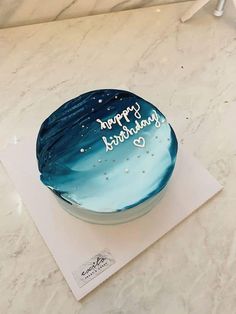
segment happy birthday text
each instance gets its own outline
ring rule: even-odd
[[[129,139],[129,137],[134,135],[144,128],[152,124],[153,123],[156,128],[160,128],[161,124],[157,113],[153,108],[151,115],[145,119],[141,119],[140,106],[136,101],[135,104],[129,107],[129,106],[124,110],[120,113],[117,114],[112,118],[107,119],[109,120],[103,121],[100,119],[95,120],[100,124],[101,130],[107,129],[111,130],[114,125],[118,124],[122,129],[117,135],[110,136],[109,139],[105,136],[101,136],[104,143],[106,148],[106,152],[108,151],[112,151],[114,147],[125,141]],[[130,119],[129,117],[130,113],[133,113],[136,119],[134,122],[134,127],[129,128],[123,123],[130,123]]]

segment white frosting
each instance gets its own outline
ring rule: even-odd
[[[129,137],[134,135],[144,128],[154,123],[156,128],[160,128],[161,124],[159,117],[156,111],[152,109],[152,114],[146,119],[141,119],[140,109],[140,105],[136,102],[134,106],[128,107],[119,114],[115,114],[114,118],[111,118],[106,121],[102,121],[99,119],[95,120],[100,124],[102,130],[107,128],[111,130],[114,124],[119,124],[122,129],[118,135],[109,136],[109,140],[106,136],[101,136],[104,143],[106,148],[106,152],[112,151],[114,147],[125,141],[129,139]],[[129,116],[128,118],[129,113],[134,111],[134,116],[138,119],[134,121],[135,125],[134,127],[129,128],[125,125],[123,125],[122,119],[129,123],[130,121]],[[140,137],[138,140],[134,140],[133,143],[136,146],[141,147],[145,147],[145,139]]]
[[[129,113],[134,111],[134,116],[138,119],[142,118],[140,112],[139,114],[140,106],[136,101],[135,104],[130,107],[128,107],[120,113],[117,114],[113,117],[115,118],[111,118],[106,121],[102,121],[99,119],[96,120],[99,124],[100,122],[101,130],[108,128],[108,129],[112,129],[113,124],[118,124],[121,126],[123,125],[121,120],[124,119],[125,119],[126,122],[130,122],[129,118],[128,117]]]

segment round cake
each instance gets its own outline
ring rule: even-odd
[[[41,174],[40,179],[54,194],[65,209],[72,214],[77,217],[90,222],[108,224],[125,222],[138,217],[149,211],[160,199],[174,169],[178,146],[175,133],[163,114],[152,104],[131,92],[112,89],[103,89],[85,93],[65,103],[49,116],[42,124],[38,135],[36,148],[37,152],[38,167]]]

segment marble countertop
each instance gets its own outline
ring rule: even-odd
[[[228,7],[223,18],[217,19],[210,14],[214,6],[203,10],[187,24],[180,24],[179,18],[191,3],[180,3],[162,6],[15,28],[0,30],[0,100],[0,145],[1,149],[12,143],[20,141],[32,130],[37,130],[42,120],[63,102],[88,90],[107,87],[128,89],[157,104],[175,126],[180,140],[224,186],[223,192],[206,204],[186,220],[87,296],[80,303],[75,300],[59,270],[4,169],[0,163],[0,282],[0,313],[15,314],[50,313],[95,313],[212,314],[234,314],[236,306],[236,197],[235,193],[236,173],[236,147],[235,132],[236,100],[235,80],[236,74],[236,55],[235,12]]]
[[[84,1],[74,0],[32,0],[0,0],[0,28],[4,28],[9,27],[29,24],[46,22],[71,18],[98,14],[110,12],[114,12],[124,10],[128,10],[142,7],[146,7],[163,4],[174,2],[185,1],[183,0],[108,0],[88,0]]]

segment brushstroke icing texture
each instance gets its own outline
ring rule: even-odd
[[[40,129],[37,140],[37,153],[38,165],[41,176],[41,181],[59,197],[70,203],[98,213],[122,211],[141,204],[152,197],[156,196],[167,184],[173,171],[176,159],[178,145],[175,134],[165,117],[156,107],[140,97],[128,91],[109,89],[91,91],[67,102],[49,116],[43,123]]]

